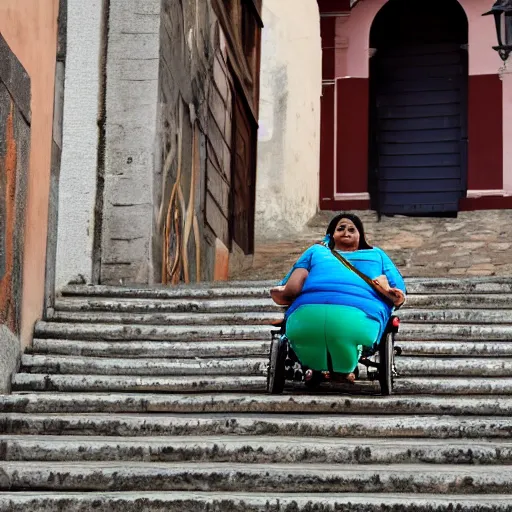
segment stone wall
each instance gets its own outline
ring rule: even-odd
[[[24,237],[30,144],[31,100],[31,84],[29,76],[3,37],[0,34],[0,393],[9,390],[11,375],[16,369],[20,351],[21,312],[22,306]]]
[[[150,283],[154,280],[151,259],[151,239],[152,235],[154,159],[157,122],[158,92],[158,73],[161,1],[157,0],[110,0],[106,73],[106,95],[104,127],[104,166],[99,161],[98,184],[102,191],[96,222],[101,228],[100,243],[94,250],[100,262],[100,282],[107,284],[134,283]]]

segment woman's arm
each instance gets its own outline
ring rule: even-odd
[[[296,268],[290,275],[285,285],[278,286],[271,289],[270,291],[272,299],[277,303],[281,305],[291,304],[301,292],[305,281],[309,274],[308,270],[301,268]]]
[[[382,257],[382,263],[383,265],[382,272],[387,278],[391,288],[396,288],[400,290],[405,294],[406,292],[406,288],[405,283],[401,274],[395,265],[386,253],[380,249],[378,249]]]
[[[393,297],[393,301],[396,307],[400,307],[405,302],[406,292],[406,287],[402,276],[397,268],[387,254],[380,249],[378,249],[382,258],[382,271],[388,280],[390,288],[388,291]]]

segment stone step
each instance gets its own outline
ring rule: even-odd
[[[55,310],[62,312],[89,312],[98,311],[124,313],[129,312],[146,313],[179,312],[217,312],[221,313],[251,311],[280,311],[281,307],[276,305],[269,297],[254,298],[248,297],[243,299],[237,298],[199,299],[135,299],[129,298],[75,297],[56,299]],[[407,301],[407,308],[463,309],[467,308],[490,309],[498,308],[503,309],[512,309],[512,294],[502,293],[500,294],[440,294],[436,295],[428,294],[409,295]]]
[[[146,341],[157,340],[169,341],[174,340],[182,341],[193,340],[226,340],[230,339],[247,340],[269,340],[272,325],[248,325],[234,326],[230,325],[212,326],[198,326],[194,325],[170,326],[124,325],[94,324],[83,324],[48,322],[39,321],[35,327],[35,336],[45,338],[88,339],[110,341],[142,340]]]
[[[222,436],[226,435],[265,436],[292,436],[302,440],[309,437],[394,438],[477,439],[502,439],[509,440],[512,427],[512,416],[465,416],[415,415],[331,414],[315,415],[309,414],[247,413],[235,414],[221,413],[195,414],[191,413],[175,414],[166,413],[140,414],[70,414],[54,413],[40,414],[4,413],[0,416],[0,430],[3,434],[30,435],[131,436]]]
[[[108,393],[69,393],[47,392],[45,393],[18,393],[0,397],[0,413],[116,413],[201,413],[316,414],[336,414],[415,415],[488,416],[512,416],[512,397],[503,395],[493,396],[402,396],[394,395],[389,397],[371,396],[350,396],[331,393],[317,394],[299,394],[269,395],[260,393],[192,394]]]
[[[165,376],[133,376],[121,375],[117,376],[105,375],[61,375],[18,373],[12,378],[12,387],[14,391],[103,391],[107,392],[124,391],[166,392],[171,393],[196,392],[198,393],[226,391],[261,391],[266,389],[266,377],[262,376],[201,376],[203,375],[169,377]]]
[[[156,287],[152,286],[140,287],[121,287],[98,285],[72,285],[65,287],[62,291],[62,295],[68,297],[76,296],[87,297],[147,298],[152,299],[195,298],[230,297],[268,297],[268,290],[283,277],[277,275],[275,280],[259,281],[238,281],[205,283],[198,285],[188,285],[172,287]],[[512,293],[512,278],[506,277],[473,277],[469,278],[406,278],[407,289],[409,294],[493,294]]]
[[[268,297],[255,298],[249,297],[242,300],[238,298],[198,299],[132,299],[98,298],[94,297],[88,298],[74,297],[72,298],[61,298],[56,300],[54,309],[59,312],[96,312],[127,313],[217,313],[244,312],[264,312],[281,311],[282,307],[278,306]],[[489,300],[489,304],[498,304]],[[497,297],[491,294],[490,299]],[[512,308],[512,294],[510,298]]]
[[[140,325],[135,324],[125,325],[47,322],[41,321],[36,323],[35,336],[41,338],[59,338],[83,340],[112,341],[142,340],[147,341],[161,340],[168,341],[175,340],[179,341],[200,340],[269,340],[272,325],[182,325],[178,326]],[[512,340],[512,325],[476,325],[454,324],[423,324],[403,323],[396,339],[405,340],[441,340],[452,341],[457,340],[472,341],[476,340],[497,341]]]
[[[20,372],[31,373],[62,374],[117,375],[165,376],[206,375],[266,375],[268,364],[268,358],[256,358],[244,357],[242,352],[238,358],[172,359],[161,358],[157,359],[151,358],[106,358],[23,354]],[[401,357],[396,359],[397,371],[403,376],[429,376],[512,377],[512,359],[492,358],[447,358]]]
[[[194,375],[198,376],[227,375],[266,375],[268,363],[268,359],[243,357],[243,352],[240,358],[210,359],[168,359],[162,358],[156,359],[140,358],[136,359],[112,358],[102,358],[44,355],[22,355],[20,372],[60,374],[117,375],[170,376],[177,376]],[[495,372],[499,371],[495,364]]]
[[[236,357],[242,354],[247,357],[267,357],[269,353],[270,341],[204,341],[189,342],[147,341],[101,342],[93,341],[41,339],[35,338],[32,347],[27,351],[31,353],[70,355],[88,357],[112,357],[137,358],[152,357],[156,358],[209,357]],[[510,346],[510,354],[512,354],[512,346]]]
[[[460,377],[464,376],[471,377],[512,377],[512,358],[507,359],[499,358],[468,358],[460,357],[454,358],[426,357],[405,357],[396,358],[396,367],[400,375],[405,376],[435,376]]]
[[[508,357],[512,356],[512,343],[509,341],[488,341],[484,340],[467,342],[463,341],[404,341],[402,340],[398,342],[403,351],[403,355],[414,356],[468,356],[491,357]]]
[[[511,495],[481,495],[469,494],[461,495],[445,494],[441,496],[417,494],[413,495],[374,493],[370,495],[343,493],[339,494],[325,493],[301,494],[265,493],[217,493],[179,491],[177,492],[135,492],[99,493],[95,492],[75,493],[51,493],[47,492],[27,493],[23,492],[11,493],[0,493],[0,510],[12,512],[61,512],[65,511],[82,512],[141,512],[217,512],[225,511],[234,512],[276,512],[280,511],[307,512],[317,511],[362,512],[404,511],[411,512],[510,512]]]
[[[284,312],[282,310],[273,312],[247,312],[225,313],[137,313],[133,312],[123,313],[97,312],[63,312],[57,311],[48,319],[54,322],[59,322],[97,324],[162,325],[171,326],[192,325],[196,326],[251,325],[262,325],[269,326],[273,322],[281,321],[284,317]]]
[[[204,299],[236,297],[240,298],[253,297],[263,297],[268,298],[270,288],[276,285],[279,278],[275,280],[259,281],[241,281],[207,282],[199,284],[171,286],[156,285],[146,286],[119,286],[97,285],[68,285],[61,290],[62,297],[92,297],[115,298],[154,299]]]
[[[512,340],[512,325],[478,325],[456,324],[424,324],[402,323],[399,331],[397,335],[397,340],[417,340],[424,341],[428,340],[437,341],[457,341],[455,340],[470,341],[482,340],[489,341],[507,341]]]
[[[498,324],[500,325],[512,323],[512,310],[502,309],[488,309],[484,310],[472,309],[456,309],[442,310],[405,308],[397,313],[403,322],[410,323],[436,323],[479,324]]]
[[[283,319],[284,314],[282,310],[272,312],[198,313],[140,313],[132,312],[116,313],[99,311],[89,312],[77,311],[79,312],[55,311],[49,320],[55,322],[117,324],[170,325],[168,326],[187,325],[268,325]],[[478,324],[512,324],[512,310],[502,309],[489,309],[485,310],[465,309],[436,310],[430,309],[415,309],[407,308],[399,311],[400,320],[409,323],[441,323]]]
[[[164,392],[171,393],[239,391],[253,391],[264,392],[266,388],[266,376],[205,376],[201,375],[183,376],[151,376],[70,374],[66,375],[53,374],[17,373],[12,380],[13,391],[31,391],[94,392],[102,391],[109,392],[123,391],[130,392]],[[396,380],[394,392],[398,394],[433,394],[452,395],[469,394],[473,395],[488,394],[494,395],[499,394],[507,395],[512,394],[512,378],[508,377],[433,377],[403,377]],[[366,380],[359,380],[354,384],[325,384],[319,391],[326,391],[352,393],[379,393],[379,383]],[[295,389],[299,392],[305,392],[302,384],[290,384],[289,389]]]
[[[84,461],[178,462],[222,462],[268,464],[282,463],[303,464],[465,464],[492,465],[512,463],[512,441],[473,441],[470,446],[467,440],[451,440],[449,444],[442,440],[414,439],[353,438],[340,440],[329,438],[313,438],[238,436],[206,437],[183,436],[173,437],[111,437],[57,436],[12,436],[0,435],[3,461],[79,462]]]
[[[36,465],[31,462],[2,462],[2,478],[0,482],[0,489],[12,491],[20,490],[77,491],[167,491],[179,491],[202,490],[226,492],[236,492],[250,487],[252,492],[271,492],[282,491],[299,493],[308,492],[324,493],[333,492],[362,492],[369,494],[376,492],[399,493],[455,493],[492,494],[509,492],[512,478],[512,466],[446,465],[410,464],[370,465],[267,464],[215,463],[186,463],[102,462],[83,462],[79,464],[52,462]]]
[[[270,341],[261,340],[245,341],[193,341],[189,342],[173,341],[111,341],[110,342],[85,340],[45,339],[35,338],[32,346],[26,350],[30,353],[68,355],[91,357],[121,357],[125,358],[148,357],[158,358],[165,357],[175,358],[200,357],[236,357],[243,353],[246,357],[267,357],[269,353]],[[492,342],[483,340],[474,342],[456,341],[399,341],[405,356],[468,356],[491,357],[512,357],[512,343],[507,341],[499,342]]]

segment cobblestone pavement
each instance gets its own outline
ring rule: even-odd
[[[512,275],[512,210],[489,210],[473,212],[460,212],[457,218],[419,218],[398,216],[394,217],[383,217],[379,222],[374,212],[356,212],[363,221],[369,243],[378,246],[387,252],[405,276],[431,277],[436,276],[495,276]],[[231,276],[232,280],[245,279],[251,280],[266,279],[278,279],[286,273],[302,251],[323,237],[327,224],[336,212],[320,212],[309,224],[305,230],[288,240],[256,240],[255,254],[252,268],[237,273]]]

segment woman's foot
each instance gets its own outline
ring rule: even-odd
[[[356,379],[356,376],[354,372],[349,372],[351,373],[346,374],[346,380],[351,383],[354,383]]]
[[[356,381],[356,376],[354,372],[349,372],[351,373],[333,373],[329,375],[330,379],[336,382],[348,382],[352,384]]]

